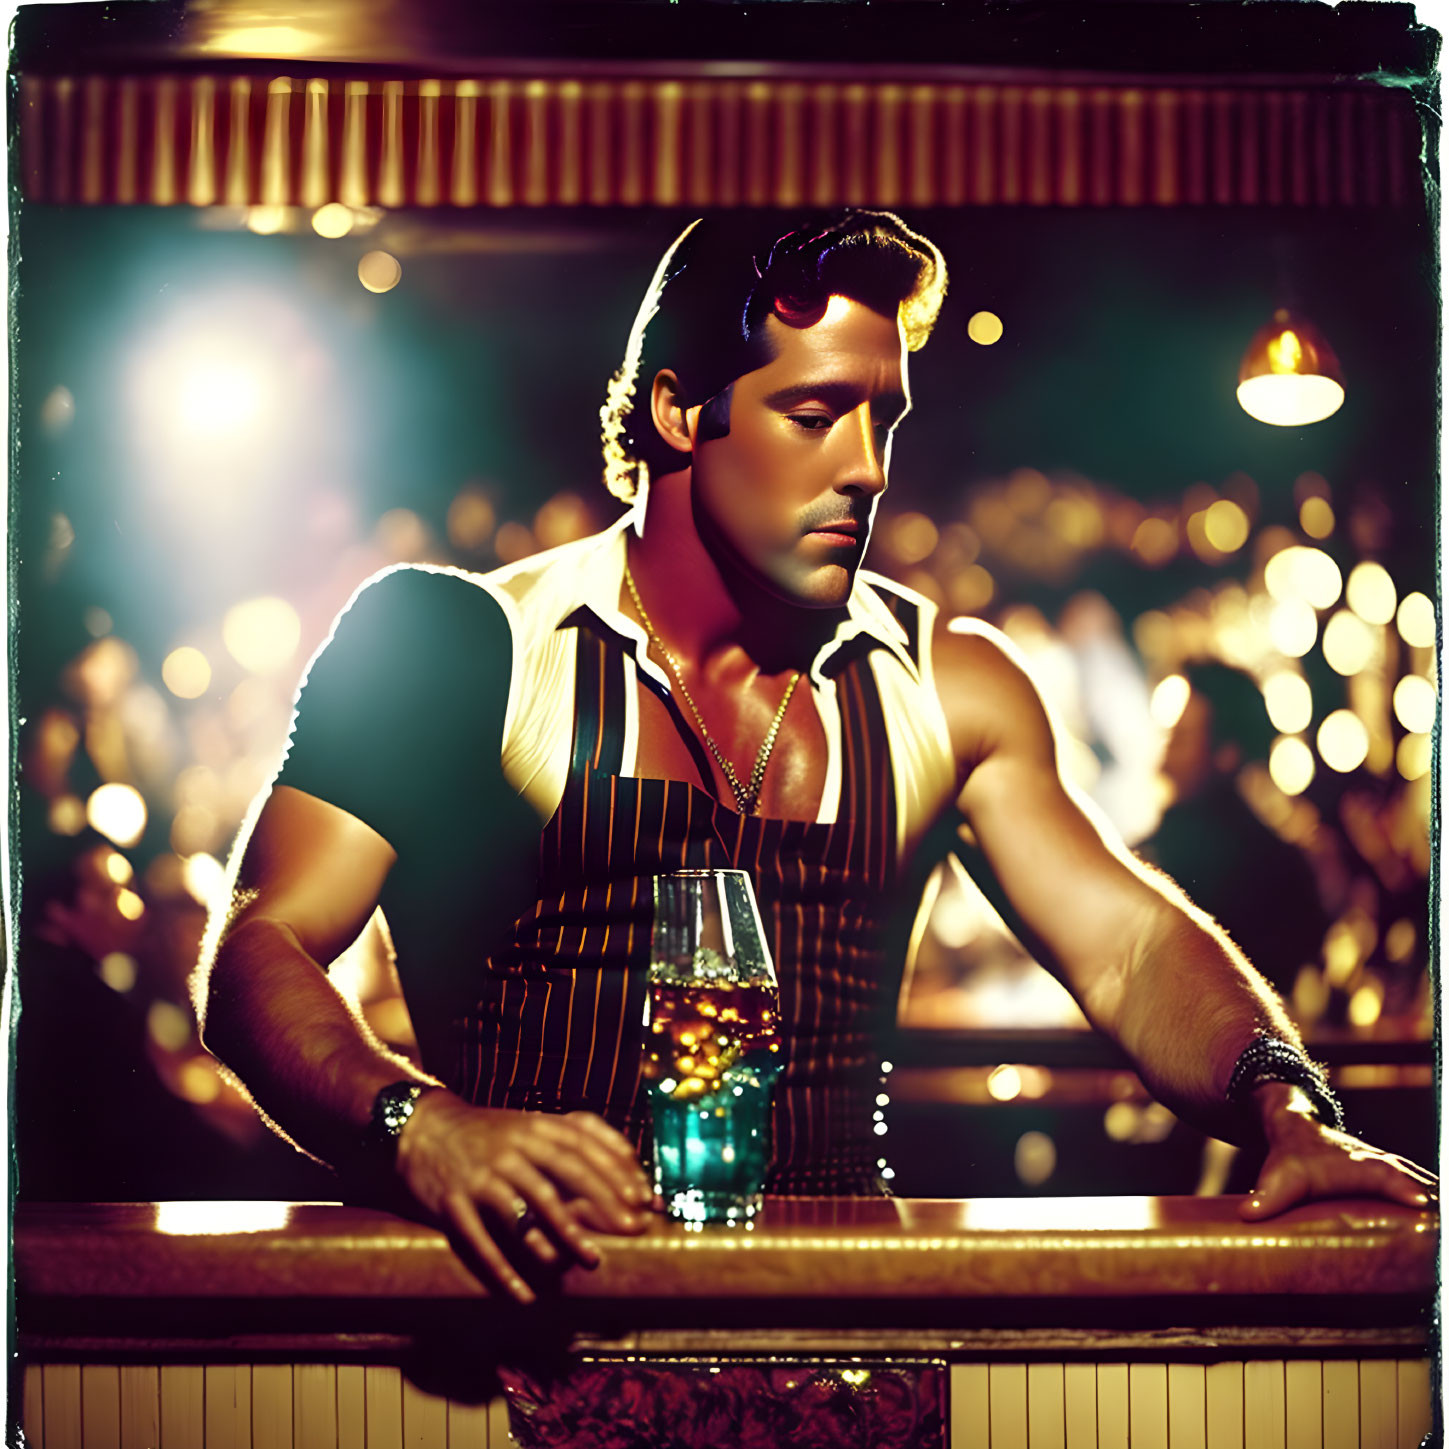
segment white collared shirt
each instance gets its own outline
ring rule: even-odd
[[[671,694],[674,683],[648,653],[648,641],[639,624],[619,609],[629,529],[640,527],[642,515],[636,507],[599,534],[546,551],[474,579],[497,598],[508,620],[513,640],[513,664],[503,732],[502,763],[507,779],[544,822],[553,815],[562,797],[568,773],[574,716],[574,672],[578,611],[587,609],[625,644],[625,730],[621,773],[633,774],[638,757],[638,672],[656,689]],[[816,822],[834,823],[840,807],[842,771],[841,724],[834,683],[824,666],[847,642],[864,633],[884,647],[870,654],[886,724],[897,804],[898,851],[919,837],[954,790],[955,766],[947,726],[932,677],[930,641],[936,608],[929,600],[875,574],[860,571],[835,634],[819,650],[809,669],[810,694],[827,740],[826,775]],[[919,608],[920,663],[912,655],[906,633],[881,596],[881,590],[897,593]]]

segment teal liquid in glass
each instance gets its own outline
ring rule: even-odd
[[[654,1119],[655,1187],[671,1216],[689,1223],[748,1222],[759,1210],[770,1157],[770,1095],[777,1064],[770,1063],[758,1069],[743,1064],[724,1073],[718,1088],[707,1095],[680,1098],[656,1084],[649,1090]]]

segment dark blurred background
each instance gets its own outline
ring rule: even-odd
[[[187,983],[237,824],[277,762],[299,673],[356,584],[385,563],[421,559],[483,570],[595,530],[618,513],[600,481],[597,409],[656,258],[697,207],[392,207],[323,205],[89,206],[26,202],[15,216],[17,465],[12,475],[22,895],[15,1111],[20,1193],[33,1198],[331,1197],[332,1178],[271,1136],[199,1045]],[[1067,770],[1135,846],[1182,877],[1243,941],[1264,940],[1262,961],[1348,1098],[1356,1130],[1426,1161],[1436,1154],[1428,913],[1437,590],[1435,545],[1438,313],[1429,213],[1420,187],[1398,205],[900,207],[946,253],[952,284],[935,336],[912,361],[914,412],[900,434],[868,561],[961,615],[998,624],[1024,652],[1061,725]],[[914,1195],[1183,1191],[1241,1183],[1244,1171],[1154,1105],[1047,974],[1027,958],[969,877],[943,867],[928,882],[912,942],[885,1139],[897,1190]],[[1234,393],[1247,342],[1281,304],[1308,316],[1341,358],[1346,400],[1333,417],[1306,427],[1271,427],[1246,415]],[[385,965],[358,956],[335,971],[384,1038],[406,1043],[407,1019]],[[1194,669],[1211,660],[1252,686],[1232,702]]]

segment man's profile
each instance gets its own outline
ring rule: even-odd
[[[930,602],[862,569],[876,503],[887,484],[893,431],[910,410],[909,354],[925,344],[946,288],[938,249],[890,214],[855,210],[752,236],[752,222],[709,219],[690,228],[660,263],[604,409],[606,479],[631,510],[606,532],[481,577],[425,567],[394,570],[360,591],[308,672],[289,755],[239,854],[231,913],[213,929],[205,1040],[297,1142],[344,1169],[373,1162],[521,1298],[532,1292],[502,1245],[545,1262],[598,1257],[584,1230],[639,1231],[650,1193],[636,1156],[647,1126],[640,1075],[651,875],[680,867],[735,866],[751,872],[780,979],[784,1068],[775,1093],[773,1192],[864,1194],[878,1189],[876,1034],[899,981],[880,939],[906,865],[932,826],[960,812],[1037,955],[1062,978],[1094,1025],[1124,1047],[1153,1093],[1212,1132],[1241,1137],[1261,1128],[1270,1153],[1248,1213],[1265,1216],[1305,1197],[1368,1191],[1419,1205],[1432,1178],[1339,1132],[1336,1104],[1272,991],[1205,915],[1107,836],[1061,779],[1051,725],[1027,673],[994,630],[947,631]],[[320,971],[356,938],[382,904],[428,1073],[426,1078],[370,1041]]]

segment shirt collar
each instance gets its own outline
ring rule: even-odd
[[[554,579],[560,606],[554,627],[559,627],[580,608],[586,608],[632,648],[637,666],[667,688],[671,683],[660,666],[648,657],[648,638],[638,623],[619,609],[629,531],[642,532],[643,508],[637,504],[588,542],[581,556],[572,551],[549,571],[555,575],[562,571],[567,577]],[[817,653],[808,674],[816,686],[824,683],[824,668],[828,661],[853,639],[863,636],[887,649],[898,660],[914,682],[921,680],[918,667],[910,652],[908,636],[874,584],[890,584],[869,571],[858,571],[845,612],[833,635]]]

